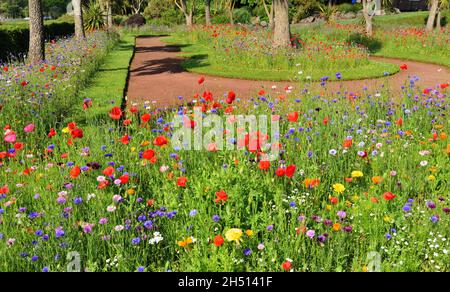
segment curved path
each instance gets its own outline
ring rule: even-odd
[[[141,37],[136,40],[135,55],[131,65],[127,96],[129,102],[136,103],[150,102],[159,108],[172,106],[181,103],[178,97],[182,96],[190,101],[196,93],[200,94],[207,90],[211,91],[216,97],[232,90],[241,98],[256,96],[259,90],[264,89],[272,94],[280,94],[285,93],[285,86],[299,86],[299,83],[291,82],[280,82],[258,81],[206,76],[206,80],[202,85],[198,85],[199,74],[187,72],[181,66],[183,59],[180,55],[180,48],[163,43],[160,37]],[[408,70],[402,71],[397,74],[385,78],[336,82],[328,82],[326,90],[336,91],[340,89],[356,92],[361,92],[366,87],[374,91],[381,87],[383,83],[388,85],[393,92],[399,93],[402,85],[409,83],[410,77],[417,76],[421,79],[415,84],[421,88],[433,88],[442,83],[448,83],[450,79],[450,70],[444,66],[410,61],[404,61],[395,59],[373,58],[400,65],[404,63],[408,65]],[[323,92],[318,83],[314,83],[312,87],[318,87],[320,91],[314,92]],[[272,89],[272,85],[276,85],[277,89]]]

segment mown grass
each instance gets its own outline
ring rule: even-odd
[[[214,50],[201,44],[188,42],[187,40],[173,35],[162,40],[168,44],[180,46],[181,55],[187,59],[181,64],[185,70],[191,72],[206,75],[253,80],[281,81],[306,80],[317,81],[326,76],[331,80],[337,80],[335,76],[338,72],[342,74],[342,80],[356,80],[381,77],[394,74],[398,72],[398,66],[389,63],[377,61],[371,61],[367,64],[362,65],[357,68],[338,68],[334,71],[317,69],[312,71],[303,71],[299,69],[282,70],[274,68],[267,69],[244,66],[238,63],[233,66],[218,62],[213,61],[209,56],[215,54]],[[265,58],[262,56],[255,56],[255,58]]]

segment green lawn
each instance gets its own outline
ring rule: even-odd
[[[415,26],[425,26],[425,20],[428,15],[428,11],[420,11],[418,12],[405,12],[398,14],[392,14],[380,16],[376,16],[374,19],[374,23],[376,27],[384,27]],[[362,22],[362,19],[357,18],[355,19],[343,20],[339,20],[338,23],[349,24],[357,24]],[[450,10],[442,12],[444,18],[450,19]]]
[[[316,70],[312,72],[304,72],[300,75],[297,70],[286,70],[264,69],[235,65],[237,66],[228,66],[218,63],[210,62],[212,61],[207,57],[215,52],[202,44],[196,44],[188,43],[183,39],[172,35],[164,39],[166,43],[174,45],[180,45],[181,49],[182,55],[186,60],[182,65],[184,69],[190,72],[201,74],[232,78],[236,78],[254,80],[283,81],[300,80],[309,80],[316,81],[325,76],[329,76],[331,80],[336,80],[335,73],[340,72],[343,80],[356,80],[370,78],[379,78],[385,76],[385,73],[394,74],[398,72],[398,66],[389,63],[373,61],[366,65],[361,66],[356,69],[341,68],[337,71],[333,72],[322,70]]]

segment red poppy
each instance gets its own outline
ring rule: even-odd
[[[292,178],[294,175],[296,170],[296,166],[294,165],[289,165],[286,169],[286,171],[285,172],[287,177]]]
[[[177,185],[180,187],[186,187],[186,184],[188,180],[186,177],[181,177],[177,179]]]
[[[331,196],[330,201],[333,205],[336,205],[338,202],[338,198],[336,197],[332,197]]]
[[[3,70],[4,72],[8,72],[9,70],[9,68],[7,66],[3,68]]]
[[[265,90],[261,89],[258,93],[258,95],[263,96],[265,94]]]
[[[346,149],[350,148],[351,147],[353,143],[352,139],[345,139],[343,143],[343,147]]]
[[[297,122],[299,117],[299,116],[298,112],[292,112],[293,113],[289,113],[287,116],[288,121],[293,122]]]
[[[77,125],[75,122],[68,123],[68,126],[67,126],[71,131],[75,129]]]
[[[258,169],[264,170],[268,170],[270,166],[270,162],[266,160],[262,160],[261,162],[260,160],[258,167],[260,168]]]
[[[281,177],[285,175],[286,174],[286,170],[283,168],[278,168],[275,173],[278,177]]]
[[[205,100],[207,102],[212,102],[213,100],[213,94],[209,91],[205,91],[202,96]]]
[[[120,119],[122,116],[122,110],[118,107],[114,107],[110,110],[109,114],[110,118],[114,120],[120,120]]]
[[[102,173],[106,176],[110,177],[111,176],[114,174],[115,170],[113,167],[110,166],[108,167],[105,169],[104,169]]]
[[[217,197],[215,201],[216,203],[225,202],[228,200],[228,196],[226,192],[223,190],[218,191],[220,192],[216,192],[216,197]]]
[[[236,95],[233,91],[229,91],[231,92],[228,92],[228,96],[226,101],[228,104],[232,104],[234,101],[236,97]]]
[[[449,87],[449,84],[447,83],[445,84],[440,84],[440,88],[443,89],[447,89],[445,88]]]
[[[328,125],[329,120],[326,116],[326,118],[324,118],[323,123],[325,126]]]
[[[400,69],[403,70],[407,70],[408,69],[408,65],[406,64],[402,64],[401,66],[400,64]]]
[[[75,179],[80,175],[81,171],[80,167],[78,166],[76,166],[72,168],[70,172],[70,177],[74,179]]]
[[[157,146],[162,146],[167,144],[168,142],[167,138],[164,136],[159,136],[154,139],[153,144]]]
[[[128,145],[130,141],[130,136],[126,135],[124,135],[121,139],[121,143],[125,145]]]
[[[397,195],[392,194],[394,193],[389,192],[385,192],[383,195],[384,199],[388,201],[392,200],[397,197],[395,196]]]
[[[129,126],[132,122],[132,120],[128,119],[127,119],[123,121],[123,125],[125,126]]]
[[[147,160],[151,160],[154,156],[155,155],[155,151],[151,149],[147,149],[149,150],[145,150],[142,155],[142,158]]]
[[[14,148],[15,150],[19,150],[23,149],[24,144],[20,142],[18,142],[14,144]]]
[[[9,189],[8,185],[4,185],[4,186],[0,188],[0,194],[7,194],[9,193]]]
[[[292,266],[292,265],[291,261],[285,261],[282,265],[282,269],[286,271],[290,271]]]
[[[400,118],[396,121],[396,125],[401,126],[403,125],[403,120],[404,119]]]
[[[146,123],[150,120],[151,116],[151,115],[147,113],[143,115],[142,114],[141,121],[142,123]]]
[[[28,85],[28,82],[24,81],[22,81],[21,84],[22,87],[26,87],[24,86]]]
[[[78,128],[74,129],[72,132],[71,130],[71,135],[73,139],[78,138],[83,138],[84,134],[82,130]]]
[[[221,235],[217,235],[216,237],[215,235],[214,241],[214,245],[218,247],[219,247],[224,243],[224,239]]]
[[[202,75],[198,80],[198,84],[200,85],[204,83],[205,79],[204,75],[203,77]]]
[[[126,184],[129,180],[129,175],[127,174],[122,175],[120,178],[119,176],[119,180],[121,181],[121,184]]]

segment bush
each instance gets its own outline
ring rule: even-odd
[[[342,13],[347,13],[352,12],[356,13],[362,10],[362,5],[360,4],[355,4],[346,3],[339,5],[337,8],[338,11]]]
[[[9,26],[0,27],[0,60],[6,60],[11,57],[19,57],[24,54],[28,51],[29,37],[29,28],[26,26],[11,26],[7,25]],[[44,28],[45,38],[48,40],[74,34],[74,27],[73,23],[65,22],[51,22],[45,25],[45,30]]]
[[[233,11],[233,14],[235,23],[248,24],[251,22],[252,15],[251,14],[249,10],[245,8],[238,8]]]
[[[146,21],[144,17],[140,14],[135,14],[128,18],[124,23],[125,26],[138,27],[142,26],[146,24]]]
[[[84,13],[83,17],[84,21],[84,25],[86,30],[97,30],[103,27],[104,25],[104,19],[103,12],[99,4],[93,1],[91,1],[88,7],[84,8]]]
[[[291,18],[294,23],[298,22],[303,19],[313,15],[318,12],[319,8],[320,2],[316,0],[295,0],[295,5],[291,5],[289,13]]]
[[[229,17],[224,13],[219,13],[219,14],[212,16],[212,23],[215,24],[226,24],[230,22]]]
[[[380,50],[382,46],[382,43],[378,40],[372,37],[369,37],[363,34],[357,33],[352,33],[347,40],[347,42],[365,47],[372,53],[376,52]]]
[[[173,25],[180,24],[184,22],[184,16],[178,10],[174,3],[170,1],[150,0],[143,14],[148,21],[148,23],[159,25]]]

